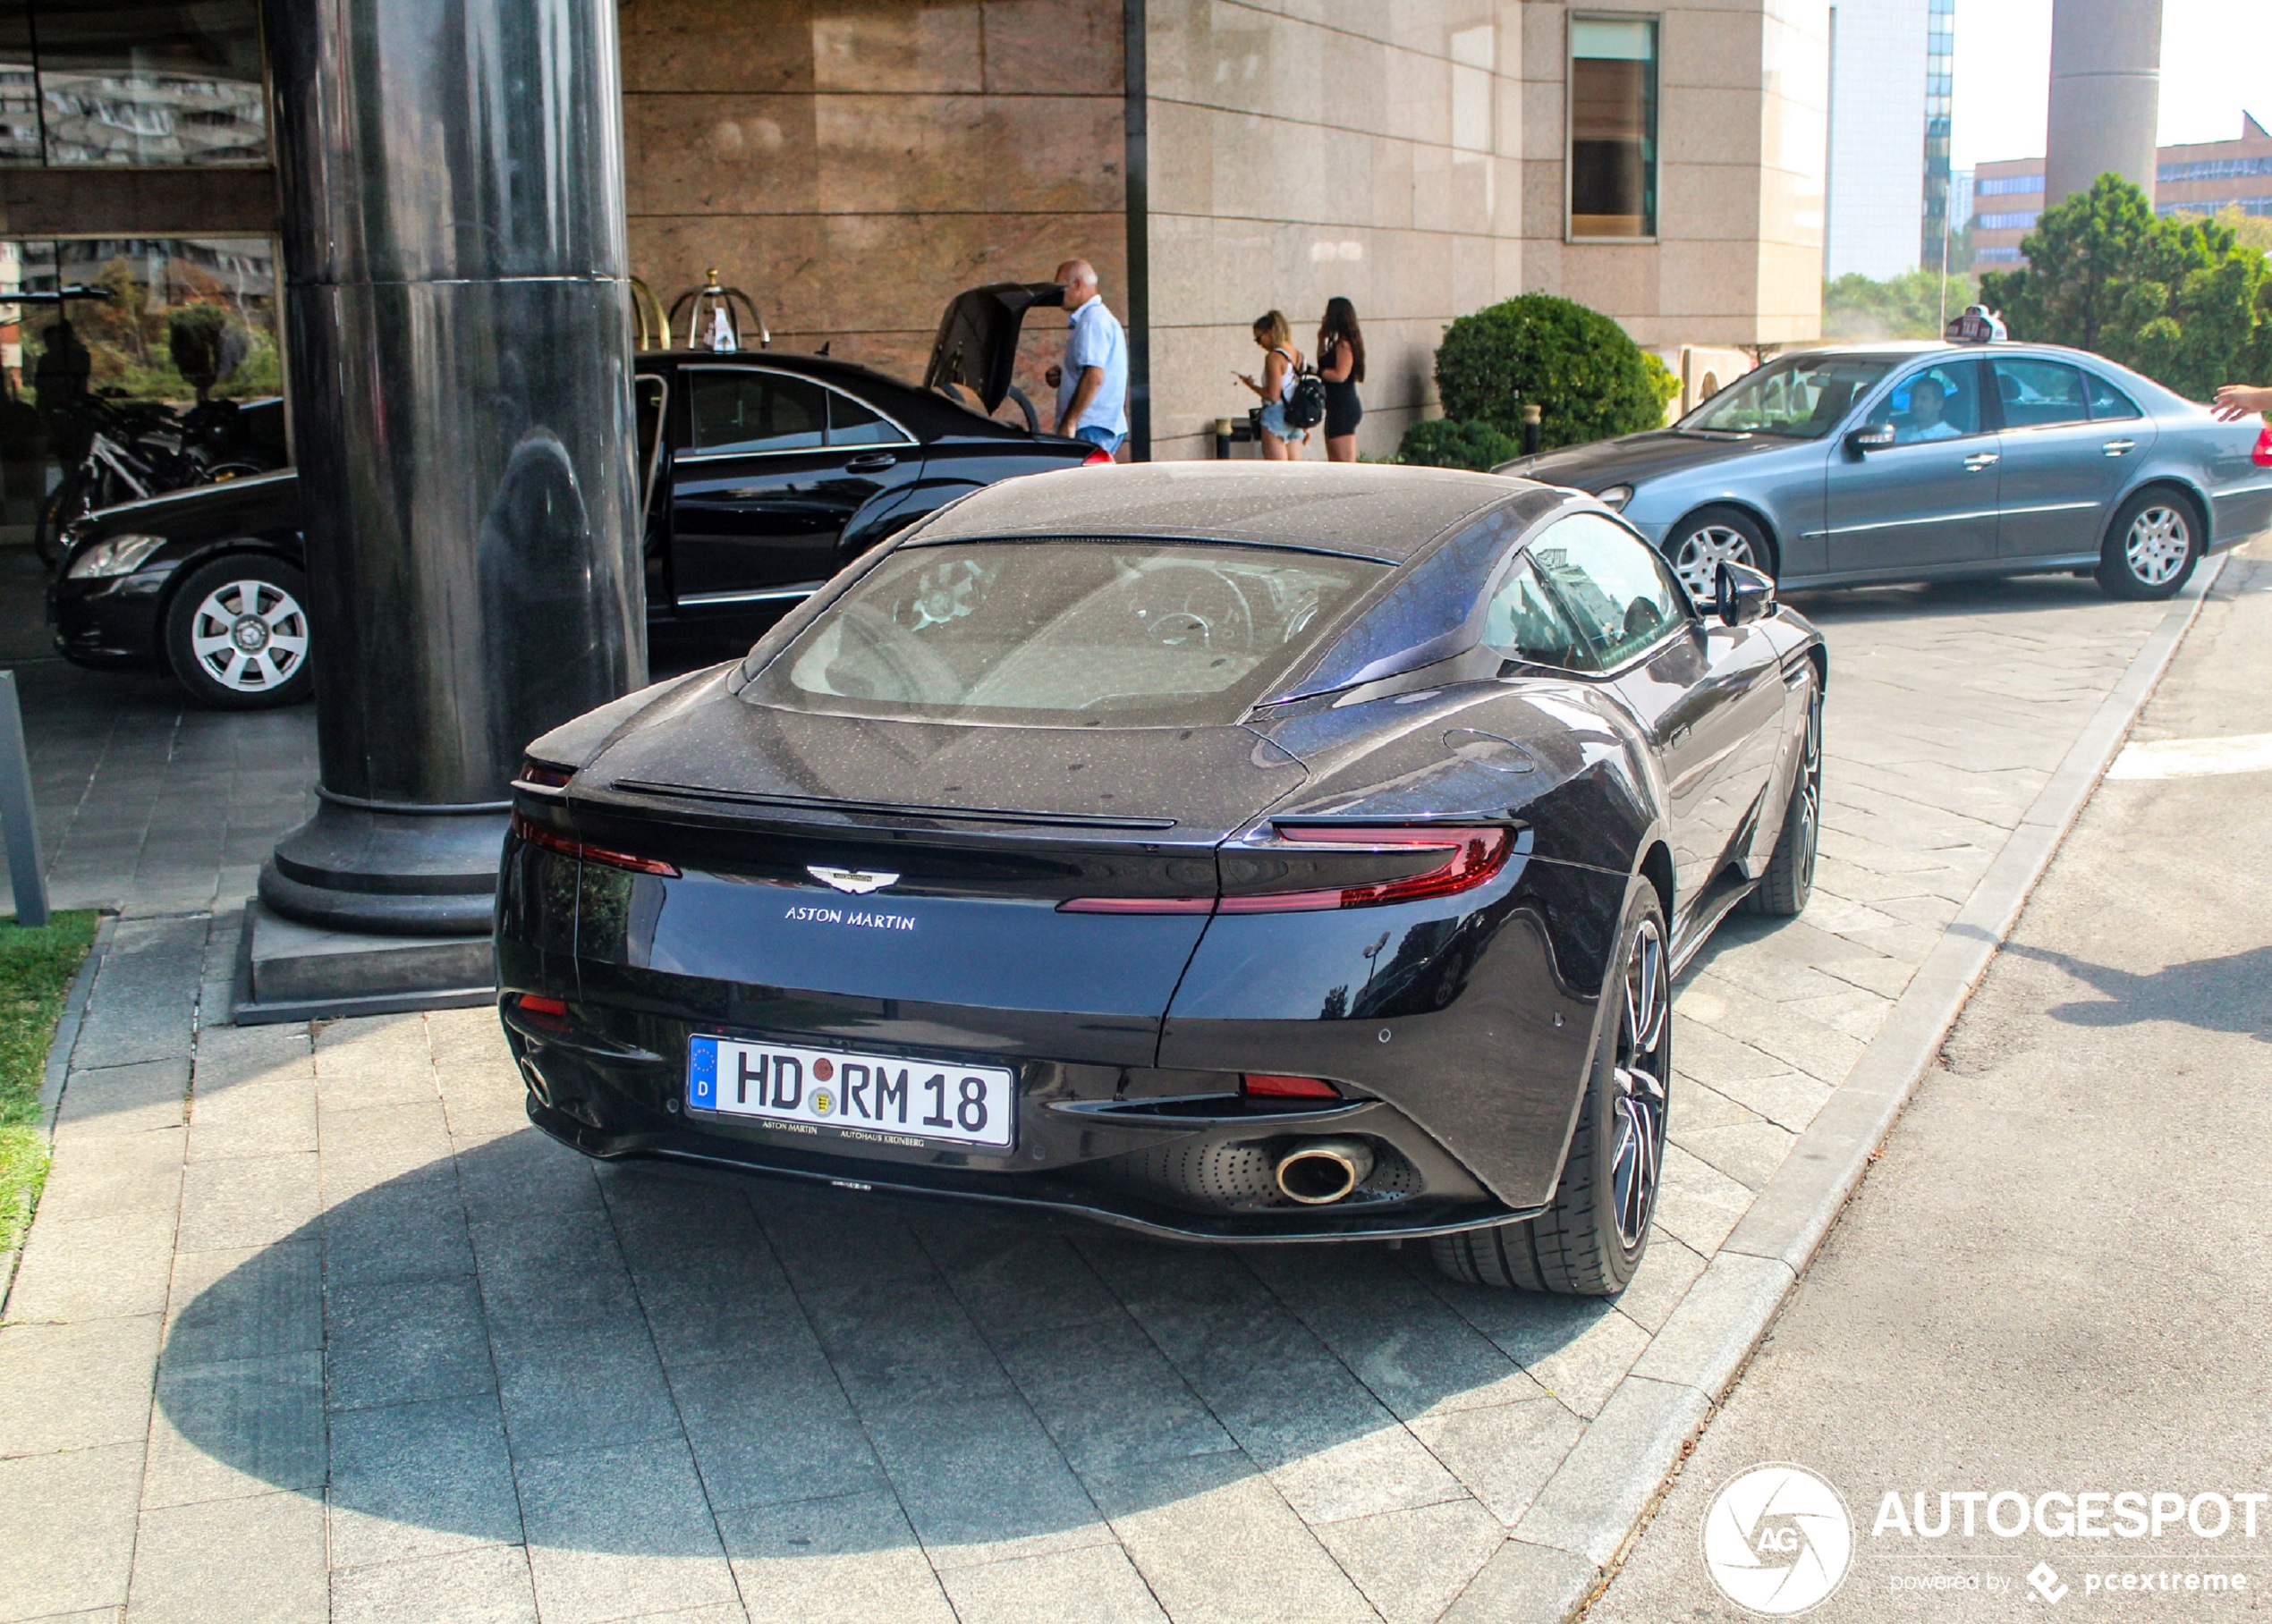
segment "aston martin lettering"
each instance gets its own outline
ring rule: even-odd
[[[940,1141],[1007,1148],[1014,1139],[1014,1072],[1005,1068],[831,1051],[697,1034],[690,1041],[687,1103],[693,1110],[759,1120],[768,1125],[803,1132],[825,1127],[872,1141],[905,1145]]]
[[[788,921],[818,923],[897,931],[913,931],[917,926],[911,917],[824,906],[799,905],[788,909],[784,917]]]
[[[852,894],[866,894],[896,884],[901,875],[892,872],[854,870],[813,864],[806,868],[809,875],[835,889]]]

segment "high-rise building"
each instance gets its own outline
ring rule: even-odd
[[[1929,268],[1939,268],[1946,261],[1949,224],[1954,0],[1928,0],[1923,159],[1922,229],[1920,238],[1920,263]]]
[[[1881,280],[1917,266],[1922,217],[1919,160],[1929,140],[1929,7],[1933,0],[1842,0],[1831,9],[1831,67],[1828,207],[1824,272],[1829,279],[1854,272]]]
[[[2257,216],[2272,215],[2272,134],[2253,115],[2243,113],[2241,134],[2232,140],[2163,146],[2158,149],[2155,205],[2158,214],[2214,215],[2229,207]],[[2020,243],[2035,226],[2046,202],[2043,156],[1988,162],[1979,165],[1973,185],[1972,241],[1975,264],[1984,268],[2009,268],[2026,262]]]

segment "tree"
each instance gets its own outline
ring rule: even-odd
[[[1614,320],[1572,300],[1536,292],[1513,298],[1452,322],[1436,355],[1436,376],[1445,415],[1454,421],[1487,424],[1506,436],[1520,436],[1523,405],[1538,405],[1541,410],[1540,445],[1549,448],[1646,430],[1661,425],[1666,404],[1678,393],[1678,381],[1660,360],[1640,350]]]
[[[2221,382],[2268,375],[2272,359],[2272,279],[2262,250],[2242,245],[2226,224],[2198,216],[2157,217],[2141,190],[2108,173],[2088,190],[2047,209],[2022,246],[2030,262],[2023,269],[1981,277],[1982,300],[2002,311],[2013,338],[2066,344],[2103,354],[2191,399],[2206,400]]]
[[[1937,270],[1914,269],[1881,282],[1853,272],[1824,284],[1821,331],[1826,338],[1868,339],[1927,339],[1940,337],[1946,317],[1959,314],[1978,297],[1971,276],[1954,272],[1944,280]]]

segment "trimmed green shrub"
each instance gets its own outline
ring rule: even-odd
[[[1487,423],[1443,419],[1412,423],[1403,433],[1395,461],[1408,465],[1464,469],[1483,471],[1522,455],[1521,442]]]
[[[1661,361],[1640,349],[1614,320],[1573,301],[1541,293],[1519,296],[1452,322],[1437,353],[1436,376],[1446,419],[1483,423],[1519,440],[1522,404],[1541,407],[1540,446],[1547,449],[1658,427],[1667,403],[1678,393],[1678,379]]]

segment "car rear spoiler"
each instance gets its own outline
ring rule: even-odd
[[[1031,427],[1036,427],[1032,408],[1014,388],[1013,379],[1024,312],[1034,307],[1063,307],[1064,289],[1055,283],[1002,283],[966,290],[951,301],[943,316],[923,381],[925,388],[948,392],[958,387],[976,394],[983,410],[990,416],[1005,399],[1016,394]]]

